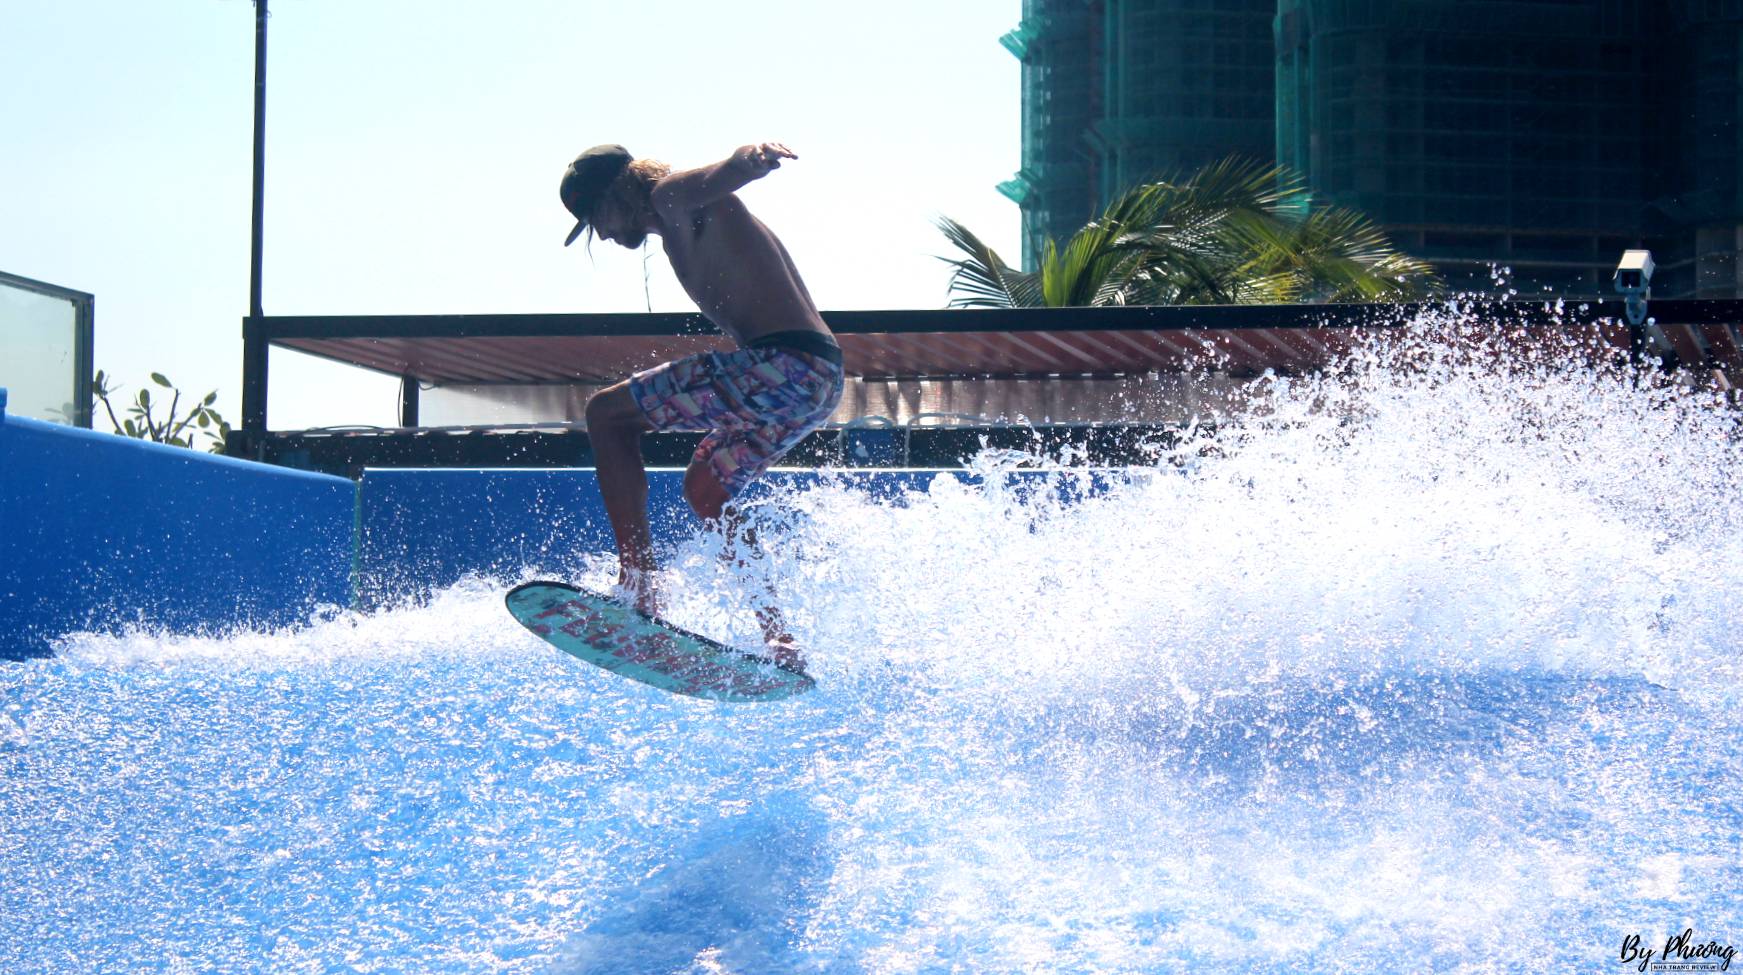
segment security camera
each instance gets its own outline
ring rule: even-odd
[[[1650,297],[1650,282],[1655,266],[1649,250],[1626,250],[1622,256],[1614,276],[1614,289],[1624,296],[1627,317],[1631,325],[1642,325],[1647,319],[1647,302]]]
[[[1614,278],[1615,290],[1625,295],[1648,292],[1655,265],[1649,250],[1626,250],[1617,267]]]

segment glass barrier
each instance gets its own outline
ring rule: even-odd
[[[91,362],[93,297],[88,294],[0,272],[0,386],[8,390],[7,414],[85,427],[91,427]]]

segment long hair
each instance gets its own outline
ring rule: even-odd
[[[605,191],[603,199],[620,205],[639,217],[651,208],[651,189],[657,181],[670,174],[672,168],[669,164],[653,159],[636,159],[629,163]],[[589,245],[594,237],[592,224],[587,229]]]
[[[672,168],[669,164],[651,159],[636,159],[631,162],[606,189],[603,198],[625,207],[638,217],[651,208],[651,190],[657,181],[670,174]],[[652,313],[651,294],[647,293],[648,283],[647,260],[644,251],[644,289],[648,311]],[[591,258],[591,243],[596,236],[591,221],[586,229],[586,240],[584,246]]]

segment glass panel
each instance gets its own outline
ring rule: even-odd
[[[73,300],[41,294],[0,281],[0,386],[8,390],[7,414],[74,425],[79,393],[75,379],[78,309]]]

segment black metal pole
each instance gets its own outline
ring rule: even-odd
[[[262,302],[262,263],[266,72],[268,0],[256,0],[256,48],[253,153],[253,190],[250,315],[255,318],[263,315]]]
[[[261,331],[263,317],[262,284],[266,63],[268,7],[267,0],[256,0],[256,44],[253,163],[252,233],[249,316],[244,325],[242,424],[239,449],[226,447],[230,452],[246,456],[253,453],[266,431],[267,357],[266,341]]]
[[[414,375],[401,376],[401,391],[400,425],[404,427],[415,427],[419,425],[420,396],[419,380]]]

